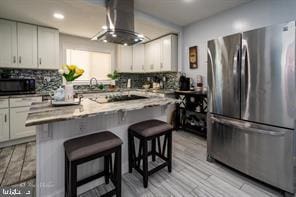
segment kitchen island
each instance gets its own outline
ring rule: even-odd
[[[122,172],[126,173],[128,170],[127,131],[128,126],[134,123],[152,118],[166,121],[170,116],[170,112],[174,107],[175,99],[166,97],[156,94],[138,91],[117,93],[121,95],[135,95],[139,97],[148,97],[135,100],[113,102],[97,102],[109,95],[103,94],[91,95],[91,97],[82,99],[81,104],[76,106],[58,107],[52,107],[50,102],[36,103],[32,105],[26,122],[26,126],[37,125],[36,142],[37,155],[36,162],[36,190],[37,196],[64,196],[64,149],[63,144],[66,140],[77,137],[97,132],[108,130],[120,137],[124,143],[122,147]],[[97,172],[102,169],[103,165],[100,159],[82,165],[78,167],[78,179],[82,179]],[[101,183],[104,180],[99,180],[78,188],[78,195]]]

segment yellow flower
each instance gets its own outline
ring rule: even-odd
[[[77,75],[81,75],[85,72],[84,71],[83,69],[76,68],[75,70],[75,74]]]
[[[76,65],[69,65],[67,66],[70,71],[75,71],[77,67]]]

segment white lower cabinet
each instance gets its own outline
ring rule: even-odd
[[[0,142],[6,141],[9,140],[9,110],[7,109],[0,109]]]
[[[16,108],[10,108],[10,139],[14,139],[32,136],[33,135],[35,135],[36,131],[36,127],[34,126],[30,127],[26,127],[25,124],[30,107],[20,107]]]

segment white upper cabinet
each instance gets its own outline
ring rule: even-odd
[[[0,41],[1,45],[0,50],[0,67],[17,67],[17,37],[16,22],[0,19]]]
[[[145,45],[145,71],[154,72],[175,71],[177,71],[178,57],[178,49],[177,44],[178,40],[176,35],[169,35],[150,42],[146,44]]]
[[[118,46],[118,72],[158,72],[177,71],[178,59],[178,39],[176,35],[171,34],[144,44],[134,45],[136,46],[130,47]]]
[[[145,45],[145,71],[148,72],[152,72],[159,71],[160,69],[160,44],[159,40],[155,40],[155,41],[150,42],[146,44]]]
[[[0,41],[1,45],[0,50],[0,67],[14,68],[55,69],[59,69],[59,34],[58,30],[49,28],[42,27],[38,27],[35,25],[20,23],[2,19],[0,19]]]
[[[38,27],[38,67],[41,69],[59,69],[59,34],[58,30],[49,28],[42,27]]]
[[[178,55],[177,50],[178,52],[177,45],[177,36],[173,35],[169,35],[160,39],[161,44],[161,48],[160,55],[161,53],[160,67],[160,71],[177,71],[178,57],[177,59]]]
[[[145,72],[144,62],[145,52],[144,48],[144,44],[141,44],[133,46],[133,72]]]
[[[17,23],[17,33],[18,37],[17,41],[18,57],[18,67],[25,68],[36,68],[38,67],[37,62],[37,26],[28,24],[21,23]]]
[[[118,66],[117,68],[119,72],[132,72],[133,70],[133,47],[127,46],[118,46],[118,59],[117,64],[118,62]]]

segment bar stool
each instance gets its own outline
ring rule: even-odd
[[[148,176],[167,166],[170,173],[172,169],[172,132],[173,128],[165,122],[158,120],[154,120],[149,120],[141,122],[131,125],[128,129],[128,141],[129,163],[129,173],[132,173],[132,169],[135,168],[143,177],[143,183],[145,189],[148,185]],[[148,170],[148,156],[152,156],[152,161],[155,161],[157,156],[164,160],[165,162],[150,170]],[[134,136],[140,140],[138,154],[136,155]],[[148,141],[151,141],[151,151],[148,152]],[[161,143],[160,136],[164,136],[163,146],[161,148]],[[140,167],[141,161],[142,159],[143,165],[142,170]],[[158,150],[156,150],[156,139],[157,141]]]
[[[115,195],[119,197],[121,196],[121,147],[122,143],[121,139],[114,134],[108,131],[97,133],[89,135],[68,140],[69,141],[64,142],[65,156],[65,197],[77,197],[77,187],[104,176],[105,178],[105,183],[108,184],[110,179],[116,188],[112,190],[102,196],[111,196]],[[100,157],[104,157],[104,169],[103,171],[91,176],[78,181],[77,180],[77,166],[86,162],[96,159]],[[114,152],[114,166],[114,170],[112,163],[112,155]]]

